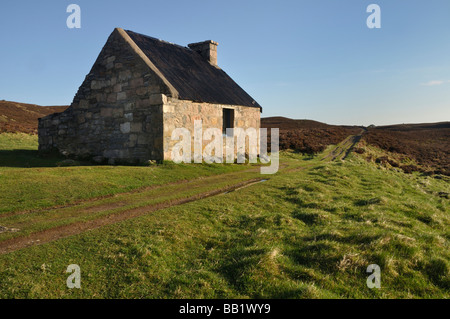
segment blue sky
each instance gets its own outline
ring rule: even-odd
[[[218,53],[218,64],[263,107],[263,116],[283,116],[301,119],[312,119],[334,124],[354,124],[358,125],[448,121],[450,117],[450,1],[446,0],[316,0],[268,1],[160,0],[97,1],[74,0],[36,1],[2,0],[0,12],[0,71],[0,99],[45,105],[69,104],[114,27],[120,27],[182,45],[209,39],[219,42]],[[73,2],[81,7],[81,29],[67,29],[67,6]],[[373,2],[381,7],[381,29],[368,29],[366,7]]]

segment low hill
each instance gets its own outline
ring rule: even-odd
[[[284,117],[268,117],[266,118],[261,118],[261,126],[267,128],[279,128],[280,130],[297,129],[325,128],[329,128],[334,126],[320,122],[312,120],[302,119],[292,119]]]
[[[0,133],[7,132],[19,132],[37,134],[38,118],[40,118],[53,113],[64,111],[68,106],[42,106],[31,104],[7,101],[2,100],[0,103]]]
[[[360,133],[362,129],[361,127],[353,126],[341,126],[331,125],[316,121],[303,119],[298,120],[282,117],[270,117],[261,119],[261,128],[279,128],[280,144],[280,149],[291,149],[299,152],[313,154],[323,151],[328,145],[334,145],[339,143],[350,135],[354,135]]]
[[[394,125],[378,126],[373,127],[370,129],[376,130],[380,130],[401,131],[414,131],[427,130],[446,129],[450,129],[450,122],[439,122],[435,123],[429,123],[407,124],[398,124]]]
[[[369,128],[363,139],[367,143],[378,147],[388,152],[402,155],[396,159],[384,159],[394,165],[400,165],[400,162],[407,162],[408,159],[414,160],[418,165],[409,165],[409,171],[419,171],[430,172],[440,174],[450,175],[450,122],[441,122],[437,123],[407,124],[383,126]]]

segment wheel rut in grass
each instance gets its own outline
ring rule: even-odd
[[[345,160],[351,152],[354,147],[358,144],[362,137],[362,135],[367,131],[364,129],[359,133],[361,134],[349,136],[340,143],[326,155],[321,159],[324,161]]]
[[[9,253],[24,248],[46,243],[71,236],[108,225],[134,218],[159,210],[188,203],[199,200],[233,191],[261,182],[265,178],[252,178],[232,185],[193,195],[183,198],[169,200],[154,204],[125,210],[120,212],[100,217],[92,220],[76,222],[70,224],[47,229],[42,231],[35,232],[25,236],[13,238],[0,242],[0,254]]]
[[[30,214],[50,211],[78,206],[82,204],[87,204],[91,203],[94,205],[98,202],[118,197],[125,195],[129,195],[157,189],[168,186],[175,185],[179,185],[190,184],[199,181],[204,180],[213,179],[218,176],[225,176],[235,174],[235,172],[230,172],[232,173],[227,173],[215,175],[195,177],[195,178],[189,180],[185,180],[185,179],[172,182],[162,185],[158,185],[146,186],[125,192],[118,193],[105,195],[86,199],[78,200],[73,201],[67,204],[48,207],[36,209],[1,213],[0,216],[0,220],[5,217],[9,217],[13,216]],[[96,211],[105,210],[109,208],[110,204],[106,204],[104,205],[92,206],[92,212]],[[251,169],[240,171],[243,173],[256,172],[258,168],[251,168]]]
[[[4,231],[0,231],[0,255],[24,248],[46,243],[78,234],[97,228],[140,216],[159,210],[238,190],[268,179],[259,174],[260,166],[251,168],[240,171],[195,178],[190,180],[183,180],[162,185],[146,187],[128,192],[94,198],[64,205],[35,210],[4,213],[0,215],[0,224]],[[290,166],[286,164],[280,164],[280,170],[287,170]]]

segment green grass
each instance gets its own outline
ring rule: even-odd
[[[214,165],[203,164],[199,165],[193,165],[166,163],[149,167],[143,166],[92,166],[56,167],[65,158],[53,157],[40,157],[37,151],[37,136],[22,134],[5,133],[0,135],[0,213],[38,209],[71,203],[78,200],[85,200],[96,197],[105,196],[126,192],[149,186],[154,186],[201,177],[248,169],[248,165],[236,165],[232,164]]]
[[[259,171],[240,171],[242,172],[223,174],[217,177],[208,179],[204,178],[185,183],[167,185],[153,188],[142,189],[137,192],[118,194],[111,198],[106,198],[53,209],[45,209],[29,212],[25,214],[20,213],[16,214],[6,214],[0,215],[0,225],[5,227],[18,229],[21,231],[15,232],[8,232],[0,235],[0,242],[17,237],[21,237],[39,231],[83,221],[88,221],[109,215],[118,214],[122,212],[188,198],[217,189],[223,189],[253,178],[258,177]]]
[[[450,294],[450,229],[449,200],[439,196],[439,192],[449,192],[449,180],[388,170],[353,155],[344,162],[326,162],[287,152],[281,158],[281,162],[300,169],[293,171],[282,170],[267,181],[237,191],[158,211],[136,218],[43,245],[27,248],[0,256],[0,297],[5,298],[280,298],[448,298]],[[81,266],[82,288],[69,290],[66,286],[66,269],[71,263]],[[381,289],[368,289],[366,267],[377,263],[381,268]],[[205,173],[202,164],[170,169],[187,170],[196,177]],[[93,169],[79,180],[83,184],[90,174],[95,172],[98,179],[110,180],[109,172]],[[163,173],[166,168],[160,166],[149,168],[155,175]],[[122,176],[125,185],[136,183],[133,176]],[[117,167],[126,175],[134,168]],[[75,167],[68,178],[86,167]],[[41,168],[30,168],[23,171],[34,171]],[[51,179],[45,187],[53,187]]]

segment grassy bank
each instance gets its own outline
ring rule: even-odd
[[[229,193],[149,213],[144,216],[107,226],[43,245],[23,249],[0,256],[0,297],[43,298],[332,298],[448,298],[450,294],[450,255],[449,251],[450,231],[449,200],[441,195],[449,192],[449,180],[389,170],[352,154],[346,161],[327,162],[286,152],[280,161],[290,165],[266,181]],[[58,188],[54,183],[69,183],[67,192],[72,200],[79,197],[78,189],[86,197],[93,193],[83,190],[99,181],[104,181],[96,192],[120,191],[120,186],[130,189],[146,182],[134,180],[140,176],[157,176],[156,180],[172,177],[167,172],[184,172],[183,178],[217,173],[230,167],[187,166],[171,167],[90,167],[52,168],[48,171],[37,168],[0,168],[2,174],[17,174],[17,181],[24,182],[23,176],[53,176],[41,185],[44,189],[43,201]],[[66,269],[71,263],[81,266],[82,288],[69,290],[66,286]],[[381,289],[368,289],[366,267],[377,263],[381,268]],[[22,188],[24,194],[22,207],[32,207],[28,193],[35,190]],[[9,179],[9,187],[21,187],[19,183]],[[15,208],[12,202],[5,204],[0,207]],[[65,176],[65,181],[54,176]],[[121,174],[111,174],[115,170]]]

